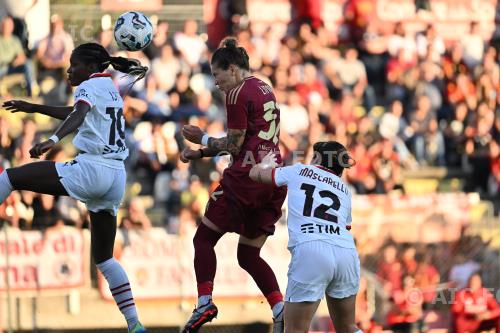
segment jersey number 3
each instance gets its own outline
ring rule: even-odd
[[[340,210],[340,201],[337,195],[329,191],[323,190],[318,192],[321,198],[328,198],[333,202],[329,205],[321,204],[314,210],[314,217],[331,222],[338,223],[338,217],[332,214],[326,213],[330,208],[336,211]],[[310,217],[312,212],[313,204],[313,196],[316,189],[314,185],[303,183],[300,189],[305,191],[306,198],[304,204],[303,212],[303,216]]]
[[[274,101],[270,101],[263,104],[264,114],[263,118],[266,122],[270,123],[268,131],[259,131],[258,137],[264,140],[272,140],[274,144],[278,144],[279,130],[279,123],[276,122],[277,114],[273,113],[277,109]]]
[[[109,135],[109,145],[116,145],[120,147],[124,146],[125,134],[124,129],[122,126],[123,110],[121,108],[108,107],[105,112],[110,116],[111,120]],[[116,140],[116,133],[117,131],[120,139]]]

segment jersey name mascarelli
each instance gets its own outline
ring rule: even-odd
[[[286,185],[288,189],[288,220],[289,242],[288,246],[291,250],[295,246],[302,243],[315,240],[320,240],[330,244],[346,248],[355,248],[354,240],[350,231],[352,219],[351,194],[346,184],[337,175],[325,168],[315,165],[306,165],[299,163],[292,166],[277,168],[273,171],[273,179],[276,186]]]
[[[79,128],[78,132],[73,141],[74,146],[78,149],[89,154],[99,155],[105,159],[120,160],[124,160],[128,156],[129,152],[125,142],[125,121],[123,113],[123,101],[109,74],[92,74],[89,79],[81,83],[77,88],[74,94],[74,103],[83,102],[89,105],[91,109],[87,114],[83,123]]]

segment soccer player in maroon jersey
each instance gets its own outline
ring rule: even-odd
[[[187,140],[196,144],[203,144],[205,148],[194,150],[187,148],[181,153],[181,161],[186,162],[191,160],[219,155],[225,152],[232,156],[232,165],[225,170],[219,186],[212,194],[202,221],[198,228],[193,240],[195,251],[194,265],[198,289],[198,304],[182,332],[197,332],[202,325],[217,316],[217,308],[212,301],[212,293],[216,267],[216,258],[214,247],[220,238],[227,232],[235,232],[240,235],[237,253],[238,264],[249,273],[270,304],[273,314],[274,332],[283,332],[283,297],[272,269],[260,256],[260,251],[268,236],[274,233],[276,223],[281,216],[281,208],[286,196],[286,189],[253,182],[248,176],[249,170],[267,154],[273,151],[277,156],[277,163],[282,162],[278,147],[280,117],[275,97],[270,86],[250,74],[249,69],[249,56],[243,47],[237,47],[235,39],[226,39],[221,47],[214,52],[211,62],[212,71],[217,85],[226,95],[227,123],[227,136],[222,138],[211,138],[196,126],[184,126],[182,133]]]

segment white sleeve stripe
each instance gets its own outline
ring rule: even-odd
[[[231,90],[230,91],[226,97],[226,104],[228,104],[229,106],[231,99],[231,97],[235,90],[233,89]]]
[[[235,104],[236,104],[239,94],[245,83],[245,81],[243,81],[240,85],[240,86],[234,89],[234,93],[231,96],[230,100],[230,104],[234,105]]]

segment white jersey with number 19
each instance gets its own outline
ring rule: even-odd
[[[277,168],[273,170],[273,179],[276,186],[288,185],[288,219],[289,241],[288,248],[290,249],[299,244],[315,240],[320,240],[330,244],[346,248],[355,248],[354,240],[350,231],[352,218],[351,213],[351,194],[346,184],[336,175],[327,169],[317,165],[305,165],[300,163],[292,166]]]
[[[109,74],[97,73],[92,75],[89,79],[81,83],[77,88],[74,94],[74,103],[81,101],[87,103],[91,109],[87,114],[83,123],[80,127],[73,141],[75,147],[81,151],[94,155],[100,155],[104,160],[125,160],[129,152],[125,142],[125,121],[123,115],[123,101]]]

